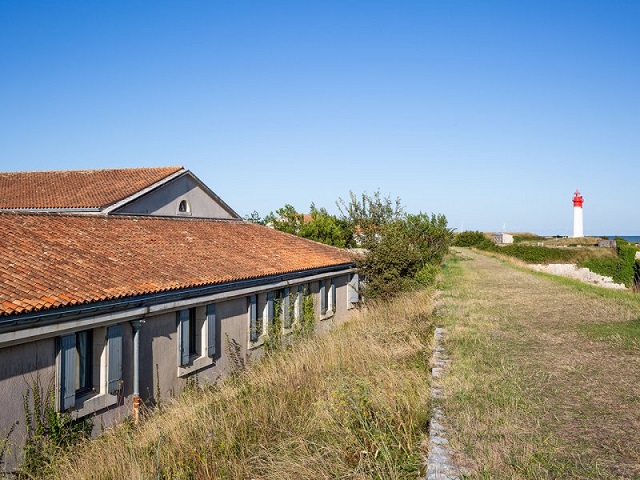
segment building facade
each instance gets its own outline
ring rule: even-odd
[[[141,403],[151,403],[179,394],[189,382],[213,383],[242,364],[261,358],[266,341],[275,335],[287,341],[305,324],[304,311],[313,311],[315,330],[322,331],[344,320],[358,301],[358,277],[349,252],[233,218],[219,219],[184,216],[66,213],[10,211],[0,213],[0,276],[3,284],[0,302],[0,388],[3,410],[0,420],[0,437],[6,434],[16,422],[24,422],[24,395],[36,382],[58,412],[68,412],[74,419],[91,418],[96,432],[137,414]],[[18,461],[26,428],[17,426],[8,441],[15,446],[5,458],[8,469]],[[172,206],[184,198],[171,196]]]

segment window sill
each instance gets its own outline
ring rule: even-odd
[[[75,408],[71,413],[71,414],[74,419],[78,419],[114,405],[117,404],[117,396],[106,393],[100,394],[92,393],[88,393],[76,399]]]
[[[248,349],[251,350],[256,349],[263,346],[265,341],[268,337],[269,336],[265,334],[258,337],[257,341],[253,341],[249,340]]]
[[[336,312],[332,311],[328,310],[325,314],[320,316],[320,319],[321,321],[330,319],[330,318],[334,317],[335,313]]]
[[[190,365],[180,366],[178,368],[178,377],[183,377],[188,375],[194,372],[209,366],[215,365],[215,361],[213,357],[203,356],[194,358]]]

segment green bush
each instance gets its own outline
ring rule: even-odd
[[[492,243],[485,235],[484,233],[477,231],[465,231],[457,234],[454,239],[453,244],[454,246],[467,247],[482,247]]]
[[[514,243],[519,243],[525,241],[539,241],[544,240],[544,237],[539,236],[535,234],[531,234],[525,233],[524,234],[516,235],[513,236]]]
[[[520,259],[528,263],[537,264],[560,263],[574,263],[576,258],[576,252],[569,249],[552,248],[537,246],[530,246],[518,244],[512,244],[499,249],[500,252]]]
[[[425,286],[434,285],[436,277],[439,271],[439,266],[431,264],[426,264],[417,272],[414,278],[421,285]]]
[[[638,269],[635,257],[637,248],[623,239],[616,239],[617,244],[616,248],[617,258],[595,259],[590,259],[581,263],[581,265],[600,275],[612,277],[615,282],[623,284],[628,287],[634,286],[634,280],[638,274]]]

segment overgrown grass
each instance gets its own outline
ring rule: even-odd
[[[369,305],[368,311],[359,311],[349,323],[322,336],[301,341],[291,348],[273,355],[215,386],[186,392],[177,401],[150,413],[140,426],[124,425],[84,445],[60,461],[54,475],[58,478],[152,478],[307,479],[330,478],[387,479],[416,478],[423,466],[422,444],[430,415],[429,362],[431,331],[432,292],[424,290],[399,297],[390,304]]]

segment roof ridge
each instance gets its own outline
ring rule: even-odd
[[[92,172],[119,171],[126,170],[130,171],[135,170],[159,170],[170,169],[176,171],[182,169],[186,170],[184,166],[174,165],[170,166],[144,167],[122,167],[108,168],[86,169],[75,169],[53,170],[31,170],[9,171],[0,171],[0,175],[11,174],[28,174],[51,173],[75,173]]]

